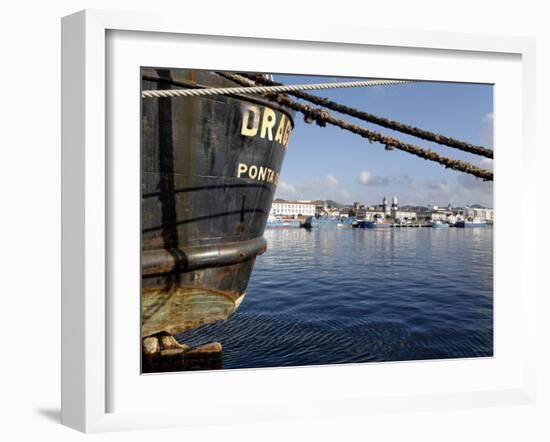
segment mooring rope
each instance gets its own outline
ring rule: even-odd
[[[385,118],[338,103],[328,99],[303,92],[300,90],[286,92],[296,97],[335,111],[341,113],[390,129],[404,133],[426,140],[474,154],[493,159],[493,150],[482,146],[475,145],[443,135],[409,125],[403,124],[397,121]],[[257,84],[268,86],[278,86],[283,85],[256,74],[239,74],[245,77],[251,79]]]
[[[333,89],[357,87],[366,87],[413,83],[413,81],[405,80],[387,80],[382,79],[378,80],[370,80],[350,82],[340,82],[294,85],[261,86],[243,87],[208,88],[200,89],[176,89],[154,90],[146,90],[142,91],[142,98],[184,97],[191,96],[203,96],[233,94],[273,93],[276,92],[287,92],[303,90],[314,90]]]
[[[274,93],[272,88],[271,91],[263,94],[279,103],[304,114],[304,120],[309,123],[315,121],[319,126],[324,127],[328,123],[366,138],[371,142],[378,142],[384,145],[387,150],[397,149],[430,161],[436,162],[447,168],[459,171],[481,178],[486,181],[493,181],[493,172],[479,167],[467,162],[443,156],[429,149],[422,148],[396,139],[377,132],[345,121],[337,118],[324,109],[320,108],[315,108],[292,100],[283,94]],[[241,85],[249,85],[254,87],[255,82],[240,75],[219,72],[218,74]]]

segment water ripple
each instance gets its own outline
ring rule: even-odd
[[[267,367],[358,362],[489,356],[493,355],[493,306],[492,229],[395,229],[380,231],[375,230],[318,228],[308,231],[302,229],[268,230],[265,235],[269,245],[268,252],[258,258],[245,299],[239,310],[226,321],[204,326],[177,336],[180,341],[193,345],[215,340],[223,342],[223,368]]]

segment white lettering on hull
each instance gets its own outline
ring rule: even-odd
[[[277,185],[279,178],[279,173],[275,172],[274,170],[264,166],[248,165],[244,163],[238,163],[237,176],[239,178],[246,178],[258,181],[260,181]]]
[[[267,138],[268,140],[277,142],[286,148],[288,144],[290,133],[292,129],[292,125],[289,119],[282,112],[277,126],[277,114],[270,108],[246,103],[242,103],[242,116],[241,135],[249,137],[254,137],[258,136],[263,139]],[[275,136],[273,132],[276,127]]]

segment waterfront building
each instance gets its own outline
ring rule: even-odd
[[[391,212],[390,207],[387,203],[386,197],[384,197],[382,203],[377,205],[371,206],[365,206],[361,205],[357,213],[357,217],[364,220],[371,221],[377,218],[382,218],[382,219],[391,217]]]
[[[402,221],[414,221],[418,219],[417,213],[413,211],[405,210],[397,210],[394,214],[395,217],[393,219],[397,221],[397,220]]]
[[[449,221],[449,219],[453,214],[452,207],[450,210],[449,207],[445,208],[441,208],[437,206],[432,206],[431,211],[427,212],[430,214],[430,218],[428,218],[432,221]]]
[[[336,218],[340,216],[340,209],[336,208],[329,208],[326,213],[327,215],[327,216]]]
[[[321,217],[319,216],[323,216],[327,215],[328,206],[327,205],[326,201],[316,201],[315,204],[315,215]]]
[[[316,210],[316,205],[308,200],[289,201],[278,199],[273,201],[270,212],[270,217],[282,216],[287,217],[291,217],[295,218],[299,216],[315,216]]]
[[[489,222],[494,222],[494,210],[491,208],[486,208],[482,206],[478,205],[473,205],[471,206],[467,206],[462,210],[462,214],[463,218],[468,220],[478,219],[483,220]]]
[[[493,209],[484,207],[477,205],[467,206],[463,208],[459,207],[453,208],[451,204],[448,204],[448,206],[444,208],[436,205],[428,205],[426,211],[421,218],[433,221],[443,221],[453,223],[463,220],[468,220],[479,219],[491,223],[493,220]]]
[[[391,205],[388,205],[386,197],[383,198],[382,204],[368,207],[358,213],[358,217],[370,221],[374,221],[376,218],[381,219],[390,219],[394,221],[410,221],[418,219],[416,211],[405,208],[400,209],[398,204],[397,197],[393,195]]]
[[[365,209],[363,218],[367,221],[373,221],[378,218],[379,219],[383,219],[385,218],[387,214],[382,210],[372,209]]]

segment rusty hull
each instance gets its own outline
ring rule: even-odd
[[[244,136],[243,129],[246,125],[246,111],[252,106],[275,117],[279,121],[292,121],[292,117],[286,109],[256,96],[213,96],[142,99],[141,165],[142,289],[141,301],[142,337],[163,331],[174,334],[207,323],[227,318],[239,305],[245,293],[256,256],[267,249],[263,234],[276,186],[276,180],[257,180],[253,174],[240,174],[245,166],[269,169],[279,174],[287,145],[258,132],[257,136]],[[234,86],[232,82],[209,71],[142,68],[142,89],[167,89],[185,86],[197,87]]]

